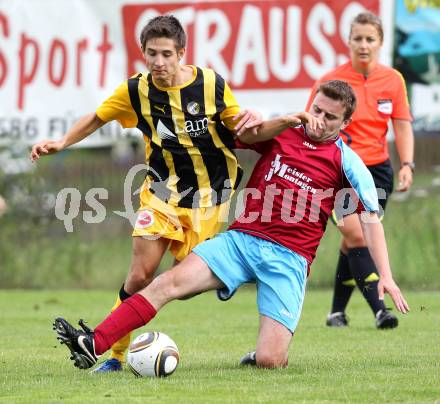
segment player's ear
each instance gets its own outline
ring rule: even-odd
[[[177,50],[177,55],[179,60],[180,60],[184,57],[186,49],[187,48],[181,48]]]
[[[344,120],[342,124],[341,129],[345,129],[352,121],[352,119],[350,118],[345,120]]]

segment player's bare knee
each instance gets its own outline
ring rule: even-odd
[[[151,271],[146,272],[141,269],[133,270],[133,267],[128,275],[125,284],[125,288],[135,292],[144,288],[150,284],[153,279],[154,273],[150,272]]]
[[[178,282],[174,273],[174,271],[166,271],[154,279],[149,288],[153,293],[161,295],[161,299],[165,301],[170,301],[180,297],[179,292],[179,287]]]
[[[283,352],[281,353],[272,352],[268,350],[262,351],[257,351],[256,356],[256,362],[258,367],[263,368],[273,369],[278,368],[283,368],[287,366],[287,354]]]
[[[353,233],[346,234],[344,237],[344,242],[348,249],[352,248],[356,248],[366,246],[366,242],[365,241],[362,233],[356,232],[351,232]]]

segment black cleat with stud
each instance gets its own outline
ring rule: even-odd
[[[349,320],[347,316],[344,312],[336,312],[328,314],[326,321],[326,325],[330,327],[344,327],[348,326],[348,322]]]
[[[74,361],[74,366],[83,369],[91,368],[97,361],[97,355],[95,354],[94,347],[93,332],[90,328],[86,326],[83,320],[78,321],[82,331],[75,328],[68,322],[64,319],[59,317],[54,320],[53,327],[58,336],[57,338],[61,344],[65,344],[73,355],[69,358]]]
[[[398,320],[396,316],[394,314],[390,313],[390,309],[385,308],[387,309],[380,310],[377,312],[376,317],[376,327],[379,329],[390,329],[394,328],[398,326]]]

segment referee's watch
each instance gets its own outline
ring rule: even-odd
[[[405,166],[409,166],[412,172],[414,173],[415,167],[415,163],[413,162],[402,162],[401,164],[401,168]]]

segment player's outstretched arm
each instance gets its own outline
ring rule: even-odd
[[[33,162],[37,160],[42,156],[52,154],[60,151],[74,144],[79,142],[105,124],[105,122],[98,118],[98,116],[94,112],[84,116],[79,119],[63,137],[61,140],[56,141],[48,139],[41,141],[33,146],[30,154],[30,158]]]
[[[273,138],[288,128],[297,126],[301,124],[308,124],[311,130],[315,130],[322,127],[322,122],[317,118],[307,112],[298,112],[300,113],[291,114],[278,117],[265,121],[260,124],[256,134],[248,130],[236,133],[242,143],[252,144],[253,143],[265,141]],[[243,128],[248,129],[253,128],[252,123],[245,123]],[[247,111],[241,111],[236,117],[237,120],[241,118]]]
[[[380,280],[378,286],[379,298],[383,300],[385,292],[389,294],[397,310],[403,313],[407,313],[409,310],[409,306],[399,288],[393,279],[389,261],[384,231],[383,227],[378,218],[376,213],[366,213],[366,212],[361,215],[360,220],[365,239],[371,255],[380,275]]]

